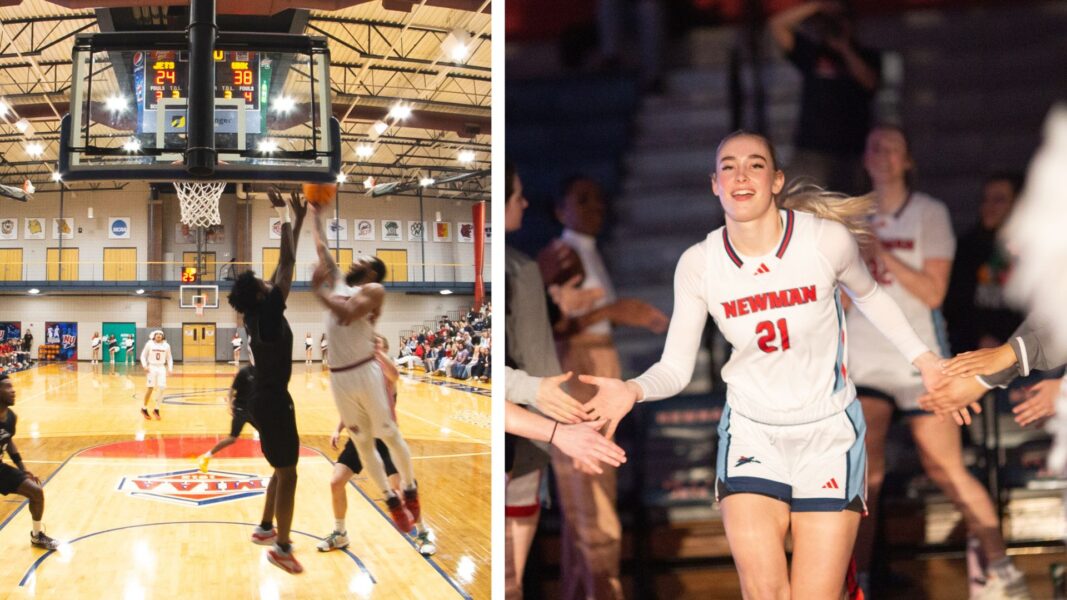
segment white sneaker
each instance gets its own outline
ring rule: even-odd
[[[1017,570],[1013,569],[1010,578],[1003,579],[989,573],[986,584],[979,595],[973,596],[971,600],[1033,600],[1026,583],[1024,574]]]
[[[339,532],[335,530],[326,538],[321,541],[316,547],[321,552],[327,552],[336,549],[341,549],[349,547],[349,540],[347,537],[346,532]]]
[[[275,529],[265,530],[257,525],[254,530],[251,536],[251,540],[253,543],[258,545],[273,546],[277,537],[277,533]]]
[[[414,538],[416,546],[422,556],[433,556],[436,552],[436,546],[431,533],[428,528]]]

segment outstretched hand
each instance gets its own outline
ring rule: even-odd
[[[635,384],[616,379],[584,375],[580,375],[579,380],[584,383],[598,387],[597,391],[593,398],[585,404],[587,409],[592,409],[589,414],[598,419],[604,419],[607,423],[604,435],[608,439],[612,438],[618,426],[619,421],[631,411],[635,402],[639,399],[640,391]]]
[[[568,372],[557,376],[542,378],[533,405],[545,416],[559,422],[573,424],[580,423],[588,418],[584,406],[563,390],[561,386],[571,377],[572,373]]]
[[[625,451],[597,431],[608,424],[604,419],[577,424],[559,424],[551,442],[561,451],[574,460],[575,467],[585,474],[599,474],[603,472],[601,464],[617,467],[626,461]]]
[[[1021,426],[1027,426],[1055,415],[1055,403],[1061,389],[1062,379],[1048,379],[1037,383],[1026,390],[1027,399],[1012,408],[1015,421]]]
[[[936,414],[943,419],[945,415],[951,415],[958,425],[970,425],[972,421],[970,411],[976,414],[981,413],[980,399],[987,392],[986,388],[973,377],[944,377],[934,388],[918,398],[918,403],[922,409]]]
[[[289,204],[293,212],[293,214],[297,222],[302,222],[307,213],[309,204],[301,199],[301,196],[296,192],[291,192],[289,200]]]
[[[993,348],[988,348],[962,353],[951,359],[942,361],[941,367],[945,375],[951,376],[970,377],[981,375],[991,375],[1015,365],[1017,360],[1013,350],[1009,344],[1003,344]]]

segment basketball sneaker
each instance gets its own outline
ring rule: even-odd
[[[395,496],[389,496],[386,501],[390,514],[397,528],[403,533],[407,533],[412,529],[413,523],[412,516],[399,497]]]
[[[275,529],[266,530],[257,525],[254,530],[251,536],[251,540],[254,544],[261,545],[273,545],[277,537],[277,533]]]
[[[274,565],[291,574],[298,574],[303,572],[303,566],[296,560],[291,548],[289,552],[285,552],[275,543],[266,553],[269,562]]]
[[[433,556],[436,552],[436,546],[431,533],[428,529],[424,529],[424,531],[415,537],[415,544],[421,555],[426,556]]]
[[[337,549],[347,548],[349,544],[349,540],[347,537],[346,532],[341,532],[334,530],[328,537],[324,539],[317,545],[317,549],[321,552],[325,552]]]
[[[51,538],[42,531],[38,533],[31,532],[30,539],[31,537],[31,545],[35,547],[50,550],[56,550],[60,544],[58,541]]]
[[[973,600],[1031,600],[1032,597],[1026,584],[1024,574],[1013,568],[1010,576],[1006,578],[999,577],[994,574],[988,574],[986,584],[978,595],[972,596]]]
[[[210,457],[206,454],[198,457],[198,462],[199,470],[204,473],[207,473],[209,469],[209,465]]]
[[[141,412],[145,420],[151,420],[151,416],[146,408],[141,408]]]
[[[420,518],[421,512],[417,488],[412,488],[403,492],[405,508],[411,513],[412,521],[414,522],[418,522]]]
[[[159,409],[154,409],[153,412],[154,416],[156,420],[161,420],[161,415]]]

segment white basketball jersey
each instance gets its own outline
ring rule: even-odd
[[[151,340],[146,343],[144,352],[147,354],[147,364],[151,367],[164,367],[168,365],[168,358],[170,351],[170,347],[167,341],[157,343]]]
[[[772,424],[797,424],[817,421],[843,410],[856,395],[845,368],[846,345],[845,326],[835,274],[819,254],[816,243],[820,221],[808,213],[782,209],[784,229],[780,243],[772,253],[759,257],[744,257],[734,250],[723,227],[709,234],[706,241],[706,296],[709,312],[734,350],[722,373],[731,409],[755,421]]]
[[[347,325],[341,324],[333,312],[327,311],[325,321],[327,338],[331,341],[328,361],[331,368],[340,368],[369,358],[374,355],[374,327],[370,320],[370,314],[354,320]],[[333,292],[333,296],[342,296],[347,299],[358,293],[360,288],[347,286],[342,282],[338,282]]]
[[[948,211],[942,203],[925,194],[915,192],[895,214],[874,216],[872,225],[884,249],[913,269],[921,270],[925,259],[953,259],[955,249],[955,240]],[[853,308],[847,312],[847,323],[851,338],[848,363],[852,369],[852,378],[859,384],[876,388],[921,385],[921,379],[917,370],[907,362],[879,330],[860,311]],[[929,307],[901,285],[887,269],[882,261],[868,261],[868,268],[879,285],[897,304],[916,333],[926,346],[944,357],[949,353],[940,311]]]

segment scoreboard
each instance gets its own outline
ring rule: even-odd
[[[189,70],[188,52],[183,50],[136,51],[133,58],[134,78],[139,127],[138,133],[153,133],[158,131],[161,122],[165,133],[184,133]],[[215,50],[213,54],[215,71],[216,133],[238,133],[237,118],[239,112],[243,112],[246,122],[246,129],[253,133],[258,132],[261,103],[265,103],[266,93],[270,78],[270,60],[262,60],[259,52]]]

